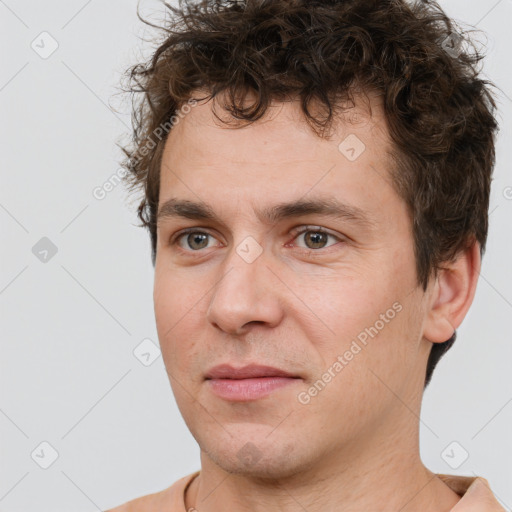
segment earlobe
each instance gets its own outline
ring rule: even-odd
[[[445,263],[438,275],[434,284],[430,298],[423,336],[433,343],[442,343],[449,339],[462,322],[473,301],[480,270],[481,261],[479,243],[475,241],[469,248],[459,254],[454,261]]]

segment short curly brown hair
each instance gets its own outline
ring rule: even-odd
[[[320,136],[328,129],[341,105],[353,102],[356,86],[363,90],[376,90],[382,95],[395,162],[392,178],[397,191],[408,205],[412,220],[418,283],[425,290],[430,279],[442,266],[476,241],[483,257],[488,229],[488,213],[491,177],[495,162],[496,106],[490,91],[491,82],[480,79],[478,65],[483,56],[468,35],[434,1],[378,0],[205,0],[194,3],[180,0],[178,8],[162,2],[171,12],[171,20],[159,27],[138,16],[146,24],[163,30],[163,37],[151,58],[145,63],[132,66],[125,75],[130,86],[124,91],[143,96],[140,102],[133,101],[133,134],[129,145],[120,146],[126,157],[122,164],[129,190],[143,192],[137,215],[150,233],[153,265],[156,257],[156,216],[158,208],[161,158],[167,134],[178,117],[173,117],[193,96],[194,91],[206,89],[209,93],[204,99],[218,98],[225,92],[223,106],[233,119],[247,123],[256,121],[264,115],[271,101],[300,97],[302,111],[311,128]],[[426,387],[439,360],[455,341],[455,334],[445,343],[433,345],[426,372]],[[247,91],[255,100],[248,106],[244,105]],[[314,114],[310,108],[313,101],[323,107]]]

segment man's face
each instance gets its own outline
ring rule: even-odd
[[[381,103],[372,95],[372,118],[364,105],[352,110],[352,123],[340,120],[328,141],[314,134],[302,118],[298,102],[276,103],[266,118],[242,128],[227,127],[214,119],[211,102],[197,105],[173,128],[166,143],[161,170],[160,209],[167,201],[188,202],[188,207],[167,208],[169,214],[159,219],[154,291],[155,314],[163,358],[178,405],[188,427],[208,459],[227,471],[271,477],[290,475],[320,461],[339,460],[339,453],[355,455],[364,449],[416,431],[417,419],[410,409],[419,405],[428,351],[421,332],[426,315],[426,297],[417,286],[411,223],[405,203],[391,186],[388,136]],[[253,364],[275,367],[295,377],[230,381],[206,378],[213,367],[223,364],[238,368]],[[345,213],[321,212],[311,204],[346,205]],[[205,218],[192,203],[208,208],[215,218]],[[282,206],[301,202],[296,209]],[[263,214],[274,211],[273,219]]]

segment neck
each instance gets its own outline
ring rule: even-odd
[[[269,479],[241,474],[227,473],[210,459],[205,453],[201,452],[201,474],[191,483],[186,496],[186,510],[191,508],[203,512],[218,512],[229,510],[244,512],[296,512],[301,509],[310,512],[330,511],[345,512],[365,512],[372,510],[387,512],[449,512],[461,498],[423,465],[419,456],[418,428],[396,424],[392,432],[384,432],[382,427],[376,436],[364,436],[346,446],[331,450],[313,464],[299,468],[294,475]]]

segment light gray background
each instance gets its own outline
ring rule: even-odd
[[[132,354],[145,338],[158,344],[153,314],[151,265],[148,234],[136,226],[135,205],[120,185],[99,201],[91,193],[117,171],[120,152],[113,143],[130,130],[129,104],[115,96],[122,71],[152,50],[141,38],[153,34],[136,18],[136,0],[71,0],[65,1],[0,0],[0,34],[2,62],[0,73],[1,142],[0,163],[2,182],[0,193],[1,253],[0,298],[1,316],[0,423],[0,511],[101,511],[136,497],[160,490],[199,468],[199,449],[183,422],[172,395],[161,356],[147,367]],[[512,312],[511,238],[512,200],[512,145],[512,74],[510,70],[512,0],[441,0],[448,14],[484,30],[489,37],[485,73],[505,92],[499,95],[500,131],[492,195],[489,240],[474,304],[459,330],[458,341],[439,366],[424,399],[421,430],[421,451],[425,464],[434,472],[485,476],[508,511],[512,506],[512,404],[510,319]],[[45,60],[31,47],[32,41],[42,46],[40,33],[46,31],[58,42],[58,49]],[[44,264],[31,251],[42,237],[48,237],[59,251]],[[143,15],[158,22],[164,11],[155,0],[140,3]],[[38,466],[52,455],[40,442],[47,441],[59,454],[48,470]],[[467,450],[468,459],[454,470],[441,455],[454,440],[447,453],[458,462]]]

